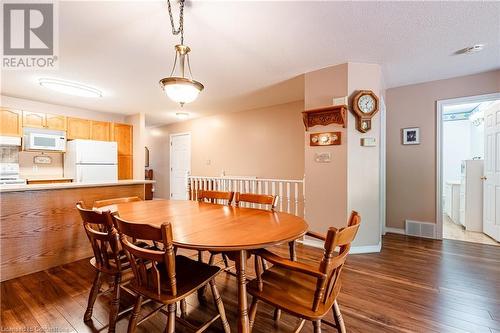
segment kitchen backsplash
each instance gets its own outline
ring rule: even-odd
[[[48,153],[20,151],[19,154],[20,177],[26,179],[49,178],[63,178],[63,153]],[[34,158],[37,156],[43,156],[50,157],[51,161],[47,164],[34,163]]]

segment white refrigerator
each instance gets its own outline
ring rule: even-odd
[[[85,183],[104,183],[115,182],[118,180],[117,157],[117,142],[86,140],[78,140],[68,141],[64,161],[64,177],[72,178],[74,182]]]

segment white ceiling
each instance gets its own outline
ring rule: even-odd
[[[206,86],[198,100],[184,107],[194,116],[241,110],[304,98],[301,73],[345,62],[381,63],[386,86],[391,87],[476,73],[500,68],[500,2],[324,2],[302,1],[289,2],[231,1],[195,1],[189,3],[185,11],[185,43],[192,48],[191,63],[194,77]],[[179,107],[164,96],[157,82],[170,73],[174,54],[173,45],[179,41],[172,36],[165,1],[147,1],[69,2],[59,3],[60,61],[58,72],[2,71],[2,94],[88,109],[129,114],[146,111],[149,124],[173,122]],[[42,76],[73,80],[97,87],[104,91],[104,98],[90,99],[61,95],[38,86],[36,79]],[[477,43],[487,44],[483,52],[471,55],[454,55],[455,51]]]

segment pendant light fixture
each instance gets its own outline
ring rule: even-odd
[[[182,106],[195,100],[204,87],[200,82],[193,80],[189,60],[189,53],[191,50],[188,46],[184,45],[183,26],[183,13],[185,0],[179,0],[180,4],[180,9],[179,28],[175,30],[175,27],[170,0],[167,0],[169,13],[173,35],[180,35],[180,44],[175,45],[176,54],[172,71],[169,77],[160,80],[160,85],[168,97]]]

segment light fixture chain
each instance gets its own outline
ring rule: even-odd
[[[179,0],[180,4],[179,26],[178,30],[175,27],[174,19],[173,17],[171,5],[170,0],[167,0],[168,6],[169,15],[171,23],[172,31],[173,35],[177,35],[180,34],[181,36],[181,45],[183,45],[183,39],[184,41],[183,32],[183,16],[184,4],[185,0]]]

